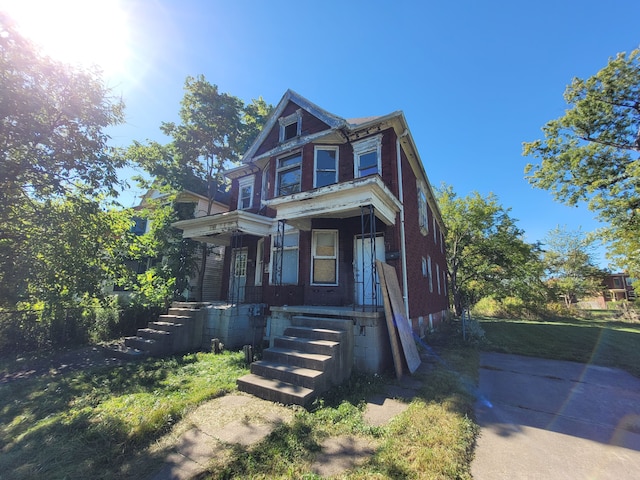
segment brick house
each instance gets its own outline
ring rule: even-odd
[[[261,133],[243,157],[241,165],[224,172],[231,183],[229,212],[177,222],[175,226],[183,230],[183,236],[226,247],[222,290],[230,304],[247,306],[251,313],[264,313],[271,346],[275,338],[287,329],[296,315],[312,316],[316,312],[335,317],[339,314],[353,323],[355,337],[373,334],[379,344],[362,347],[380,351],[373,357],[365,351],[359,354],[357,337],[354,367],[377,371],[387,362],[384,321],[380,322],[383,300],[375,265],[378,259],[394,267],[402,291],[405,313],[415,333],[421,335],[441,322],[448,312],[445,251],[443,233],[444,225],[425,170],[403,113],[398,111],[382,116],[346,120],[328,112],[289,89],[273,111]]]
[[[634,301],[636,298],[636,294],[632,285],[633,281],[627,273],[614,273],[606,275],[603,281],[603,294],[605,302],[610,301],[617,302],[615,301],[627,300]]]

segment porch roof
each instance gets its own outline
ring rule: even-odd
[[[234,210],[234,211],[222,213],[174,222],[172,225],[177,228],[183,230],[183,238],[189,238],[195,240],[213,244],[226,246],[230,245],[233,234],[239,232],[260,237],[270,235],[275,219],[251,213],[241,210]]]
[[[309,230],[311,219],[320,217],[341,218],[360,216],[360,207],[373,205],[375,215],[387,225],[393,225],[396,221],[396,214],[401,210],[401,203],[386,186],[380,177],[375,175],[323,187],[267,200],[262,203],[276,210],[276,220],[285,220],[290,224],[304,230]]]

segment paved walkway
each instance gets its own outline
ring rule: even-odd
[[[263,439],[283,422],[289,422],[293,416],[292,409],[242,393],[224,396],[206,403],[198,408],[184,420],[191,426],[176,441],[162,468],[151,480],[187,480],[210,469],[217,463],[223,464],[229,457],[235,444],[250,447]],[[323,477],[338,475],[361,464],[374,454],[376,446],[368,440],[355,436],[341,436],[327,439],[323,444],[311,468],[312,472]],[[422,382],[408,375],[396,384],[390,384],[385,392],[369,399],[364,414],[365,421],[372,426],[381,426],[408,408],[409,402],[421,387]],[[420,368],[430,368],[426,363]]]
[[[482,353],[479,386],[481,397],[476,404],[476,416],[481,429],[472,466],[472,476],[478,480],[521,479],[623,479],[640,478],[640,379],[620,370],[576,363],[492,353]]]

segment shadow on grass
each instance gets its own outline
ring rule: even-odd
[[[164,429],[143,425],[132,430],[122,419],[103,410],[96,413],[95,408],[107,399],[132,394],[160,391],[164,381],[172,370],[196,361],[195,357],[186,356],[166,359],[154,359],[113,368],[95,368],[51,378],[33,378],[7,384],[0,387],[0,449],[3,453],[0,459],[0,477],[7,473],[11,478],[48,478],[53,471],[51,478],[89,478],[122,478],[122,470],[138,451],[163,433]],[[95,472],[102,472],[100,477],[95,477]]]

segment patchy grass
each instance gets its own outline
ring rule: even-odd
[[[345,435],[359,436],[378,446],[376,453],[362,466],[341,476],[347,479],[392,478],[448,478],[471,479],[470,466],[477,428],[473,421],[474,388],[478,365],[478,353],[473,349],[442,349],[440,361],[431,371],[421,374],[424,386],[417,397],[410,402],[408,409],[385,426],[373,427],[366,424],[363,418],[367,398],[382,389],[385,384],[395,380],[378,376],[354,375],[348,383],[330,392],[323,401],[316,402],[310,410],[298,410],[293,421],[276,429],[267,439],[250,449],[237,448],[228,464],[217,466],[200,479],[254,478],[309,479],[321,478],[311,473],[312,463],[324,439]],[[473,371],[471,379],[459,372]]]
[[[200,403],[236,390],[235,380],[246,372],[242,353],[208,354],[200,353],[166,359],[155,359],[114,368],[85,370],[47,378],[34,378],[13,382],[0,387],[0,479],[60,478],[125,479],[149,478],[156,472],[171,447],[170,438],[187,428],[179,420]],[[450,478],[469,479],[472,451],[477,430],[471,419],[478,364],[477,350],[458,347],[439,347],[440,356],[433,367],[420,374],[424,386],[405,411],[383,427],[369,426],[364,420],[366,400],[396,379],[374,375],[353,375],[349,382],[331,391],[309,409],[293,408],[293,420],[276,428],[265,440],[249,448],[238,445],[227,455],[212,462],[210,472],[200,478],[260,478],[313,479],[319,477],[311,473],[311,466],[324,440],[345,435],[360,437],[376,448],[375,454],[361,466],[344,474],[342,478]]]
[[[640,378],[640,323],[623,321],[604,315],[595,315],[585,319],[574,319],[566,318],[556,321],[534,321],[491,319],[481,319],[481,325],[485,332],[486,344],[481,348],[492,351],[595,364],[605,366],[620,368]]]
[[[140,470],[138,453],[171,428],[187,411],[203,401],[235,390],[235,379],[246,372],[242,353],[226,353],[222,355],[200,353],[165,359],[154,359],[112,368],[92,369],[52,378],[36,378],[9,383],[0,389],[0,478],[24,479],[39,478],[139,478],[144,475]],[[148,459],[155,469],[158,459]]]

